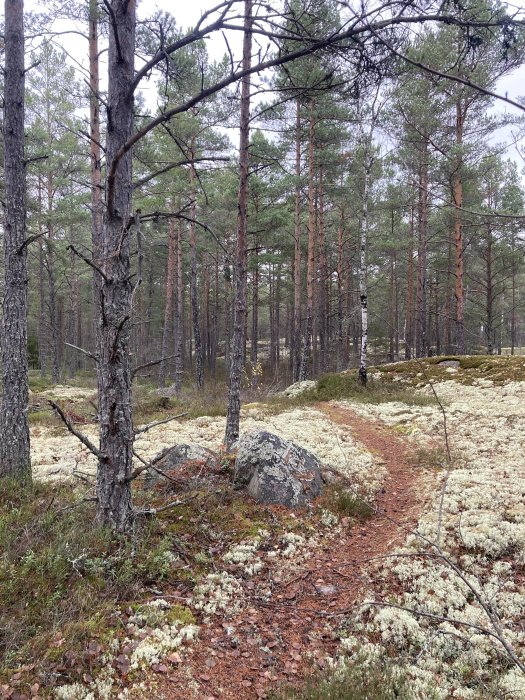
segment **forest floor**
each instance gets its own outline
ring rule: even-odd
[[[525,478],[523,468],[525,431],[525,358],[466,358],[443,365],[434,360],[387,365],[372,371],[372,385],[366,396],[351,386],[350,374],[321,380],[316,390],[291,400],[265,399],[243,407],[242,430],[264,428],[300,443],[342,475],[312,508],[294,513],[278,507],[262,508],[230,489],[232,457],[222,453],[221,469],[205,474],[201,465],[190,465],[177,482],[137,493],[138,502],[163,503],[175,496],[184,502],[180,508],[161,515],[142,536],[144,552],[123,553],[107,542],[101,544],[70,537],[59,568],[63,599],[79,590],[91,606],[97,595],[104,604],[95,617],[82,606],[49,619],[52,643],[41,631],[20,643],[10,658],[20,661],[19,648],[31,655],[0,686],[4,698],[54,697],[60,700],[94,700],[115,698],[204,699],[273,697],[280,687],[299,688],[285,697],[349,697],[434,699],[525,698],[525,676],[519,668],[525,653]],[[33,393],[33,463],[37,478],[46,482],[36,516],[47,519],[50,502],[74,472],[89,483],[95,466],[88,454],[45,409],[45,398],[57,398],[84,432],[96,435],[90,387],[47,387]],[[172,444],[192,441],[220,451],[225,417],[200,415],[153,428],[136,445],[145,458]],[[364,667],[370,670],[380,662],[382,684],[373,695],[366,679],[353,695],[301,694],[305,678],[313,673],[331,677]],[[178,407],[175,401],[159,408],[157,393],[141,393],[144,423]],[[35,543],[18,556],[16,567],[32,572]],[[71,624],[63,621],[73,614],[90,618],[72,640]],[[24,600],[14,594],[10,614],[20,616]],[[385,667],[395,670],[392,688],[387,687]],[[121,588],[107,586],[108,572]],[[134,562],[129,572],[124,565],[125,555]],[[408,693],[398,690],[406,679]]]

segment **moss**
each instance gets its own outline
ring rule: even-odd
[[[525,358],[521,356],[507,356],[477,355],[463,356],[445,355],[373,367],[371,371],[378,372],[385,378],[401,374],[409,384],[418,384],[423,383],[427,380],[449,380],[468,385],[473,384],[476,379],[481,378],[490,379],[497,384],[509,381],[525,381]],[[446,361],[454,361],[459,362],[458,371],[453,373],[447,371],[448,367],[442,364]]]
[[[183,625],[196,624],[196,621],[192,611],[187,607],[178,604],[170,608],[166,615],[166,622],[169,624],[174,624],[178,622]]]
[[[442,469],[447,467],[448,461],[446,450],[442,447],[438,447],[434,448],[419,448],[412,452],[409,459],[411,463],[415,466],[426,469]]]

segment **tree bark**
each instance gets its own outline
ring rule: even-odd
[[[465,354],[464,306],[464,276],[463,253],[462,216],[461,209],[463,205],[463,185],[461,173],[462,159],[460,154],[459,158],[453,178],[454,231],[455,255],[455,275],[456,319],[456,335],[458,354]],[[456,147],[461,148],[463,140],[464,116],[461,101],[459,98],[456,104]]]
[[[100,107],[99,98],[100,83],[99,78],[98,19],[98,0],[89,0],[88,19],[89,90],[90,132],[90,174],[91,196],[91,233],[94,263],[98,266],[102,265],[101,254],[101,237],[103,214],[101,161]],[[102,279],[98,273],[93,271],[93,298],[95,310],[99,306],[101,295],[101,285]],[[94,324],[95,345],[98,346],[99,325],[95,313]]]
[[[315,108],[314,101],[310,99],[309,112],[309,140],[308,163],[308,221],[307,228],[308,232],[307,271],[307,291],[306,318],[299,376],[299,381],[304,381],[308,375],[311,352],[313,329],[315,272],[315,185],[314,181],[315,131]]]
[[[301,180],[301,122],[300,101],[298,97],[296,101],[295,157],[295,199],[294,222],[294,300],[293,319],[292,364],[293,382],[299,381],[300,366],[301,362]]]
[[[343,267],[344,255],[344,227],[344,209],[341,208],[340,222],[339,222],[337,238],[337,370],[341,371],[345,364],[344,351],[344,298],[345,294],[344,283],[344,271]]]
[[[241,379],[244,366],[244,350],[247,298],[247,214],[249,187],[249,141],[250,119],[250,77],[247,75],[241,79],[239,167],[240,177],[238,199],[237,238],[235,269],[235,290],[233,344],[231,360],[227,418],[225,436],[225,444],[229,449],[239,436]],[[252,33],[252,0],[244,0],[244,28],[242,69],[248,71],[251,65]]]
[[[122,532],[130,531],[133,513],[131,490],[132,457],[134,434],[133,425],[130,356],[129,352],[131,303],[130,254],[132,173],[131,151],[120,158],[111,180],[108,175],[106,208],[103,221],[101,247],[103,273],[98,311],[98,386],[100,429],[100,451],[97,475],[97,519],[100,524]],[[108,123],[106,148],[107,170],[109,174],[114,159],[133,134],[133,95],[135,32],[135,0],[112,0],[109,33],[108,78]]]
[[[408,244],[407,279],[407,298],[406,317],[405,340],[405,360],[412,360],[412,348],[414,344],[414,207],[410,206],[410,216]]]
[[[370,184],[370,176],[372,163],[370,154],[365,154],[365,160],[362,209],[360,225],[360,259],[358,279],[359,283],[359,291],[361,311],[361,340],[358,377],[361,384],[367,385],[367,360],[368,338],[368,301],[367,278],[367,257],[368,235],[368,203]],[[367,147],[371,148],[371,142]]]
[[[204,386],[204,369],[202,343],[199,316],[197,274],[196,226],[195,222],[196,212],[196,193],[195,182],[196,176],[194,164],[190,164],[190,188],[192,200],[190,211],[190,252],[191,258],[190,281],[190,298],[192,326],[195,350],[195,375],[197,387],[200,389]],[[192,137],[191,151],[190,154],[193,160],[195,156],[194,137]]]
[[[426,268],[427,252],[428,193],[428,140],[424,139],[420,145],[420,155],[418,181],[418,249],[417,272],[417,296],[416,357],[426,356],[428,350],[427,329],[427,303],[426,294],[427,272]]]
[[[163,329],[161,349],[161,357],[164,358],[171,354],[169,350],[173,341],[174,307],[174,296],[176,269],[176,255],[177,237],[174,220],[170,219],[168,225],[167,248],[166,278],[165,287],[165,299]],[[159,386],[164,388],[169,370],[169,366],[168,361],[164,360],[159,364]]]
[[[26,178],[24,154],[24,90],[25,86],[23,0],[5,0],[5,20],[4,35],[5,57],[4,82],[4,170],[5,188],[4,249],[4,285],[2,331],[2,361],[3,393],[0,423],[0,476],[30,481],[31,475],[28,405],[27,313],[28,295],[26,228]]]
[[[174,332],[175,356],[174,360],[175,378],[175,391],[178,396],[182,388],[184,358],[183,341],[184,313],[184,290],[183,267],[182,236],[182,225],[179,220],[177,227],[176,240],[176,273],[177,295],[176,303],[174,312],[175,316],[174,321]]]
[[[322,373],[326,372],[327,367],[328,339],[328,321],[329,315],[327,307],[328,302],[327,287],[327,264],[326,247],[324,223],[324,203],[323,180],[324,170],[322,162],[319,167],[319,191],[318,214],[319,258],[318,312],[319,350],[319,371]]]

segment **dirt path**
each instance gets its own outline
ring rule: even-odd
[[[341,533],[314,551],[306,563],[296,570],[287,572],[283,579],[273,579],[268,572],[261,574],[270,578],[272,589],[271,603],[258,600],[249,590],[256,590],[256,582],[247,582],[248,607],[239,615],[226,623],[220,618],[202,627],[199,639],[188,656],[178,665],[170,666],[166,674],[156,676],[155,697],[166,700],[186,700],[193,697],[202,700],[249,700],[266,697],[268,690],[301,679],[317,665],[322,667],[324,658],[335,653],[337,642],[331,631],[331,624],[336,628],[339,614],[352,606],[374,574],[372,566],[367,565],[368,559],[386,554],[404,541],[407,527],[414,525],[422,508],[426,490],[423,476],[409,461],[410,446],[386,427],[359,416],[351,410],[333,405],[322,404],[318,406],[333,422],[350,426],[356,439],[384,461],[387,472],[383,487],[376,501],[377,513],[361,525],[343,526]]]

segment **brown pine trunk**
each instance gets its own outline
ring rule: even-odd
[[[38,177],[37,185],[38,199],[38,227],[40,236],[38,242],[39,248],[38,252],[39,272],[39,302],[38,335],[39,363],[41,376],[45,377],[46,373],[48,352],[48,335],[47,331],[48,327],[47,320],[47,298],[45,280],[45,261],[44,238],[44,229],[42,219],[43,210],[42,197],[42,187],[41,178]]]
[[[486,273],[486,280],[485,284],[486,292],[486,317],[485,321],[486,327],[486,349],[488,355],[493,355],[495,334],[494,331],[494,290],[492,266],[493,260],[492,241],[492,233],[490,224],[487,224],[487,240],[485,253]]]
[[[516,273],[515,250],[515,233],[513,229],[512,234],[511,250],[512,254],[512,266],[511,271],[512,275],[511,284],[512,303],[511,316],[511,355],[514,355],[516,343],[516,329],[517,325],[516,312]]]
[[[195,225],[196,211],[196,193],[195,182],[196,176],[194,164],[190,164],[190,188],[192,200],[190,211],[190,249],[191,259],[190,282],[190,298],[192,326],[195,350],[195,375],[197,386],[200,390],[204,384],[203,354],[199,316],[197,277],[196,223]],[[192,138],[191,153],[191,159],[195,158],[194,136]]]
[[[258,247],[257,238],[255,240],[253,255],[254,263],[252,282],[252,317],[251,340],[251,349],[250,358],[252,366],[252,372],[258,360],[258,340],[259,326],[258,322],[259,300],[259,274],[258,251]],[[255,389],[256,381],[252,381],[253,388]]]
[[[427,273],[426,269],[427,251],[428,192],[428,140],[425,139],[420,145],[420,157],[418,179],[418,249],[417,272],[417,293],[416,297],[417,307],[416,340],[416,357],[426,356],[428,350],[427,329],[427,304],[426,293]]]
[[[293,323],[292,346],[292,365],[293,381],[295,382],[299,380],[301,360],[301,185],[300,181],[301,175],[301,123],[300,100],[296,99],[295,158],[295,200],[294,223],[294,300]]]
[[[50,337],[51,367],[51,380],[54,384],[58,384],[60,379],[60,336],[58,320],[58,308],[57,289],[55,269],[55,249],[54,232],[53,209],[53,178],[51,173],[47,174],[47,227],[46,250],[45,260],[48,280],[48,304]],[[51,148],[52,142],[52,136],[50,131],[49,112],[48,113],[48,147]]]
[[[210,335],[211,331],[210,326],[210,291],[211,287],[210,272],[210,267],[206,260],[204,261],[204,278],[203,303],[204,307],[203,320],[204,326],[202,335],[203,339],[203,355],[206,360],[207,367],[210,368]]]
[[[24,89],[25,85],[24,50],[23,0],[5,0],[4,48],[5,52],[4,85],[4,147],[5,213],[3,224],[4,232],[4,286],[2,328],[2,370],[3,386],[2,409],[0,420],[0,476],[26,480],[31,479],[30,446],[28,418],[27,299],[28,278],[27,272],[26,217],[26,178],[24,156]]]
[[[452,314],[451,286],[452,270],[452,243],[449,236],[448,241],[447,272],[446,283],[447,285],[445,303],[444,335],[445,349],[446,353],[450,354],[452,351],[451,314]]]
[[[458,351],[459,354],[465,354],[464,302],[464,274],[463,251],[462,220],[462,214],[461,209],[463,205],[463,186],[461,172],[462,162],[461,155],[453,179],[454,230],[455,262],[455,287],[456,309],[456,336]],[[463,134],[464,120],[461,100],[459,99],[456,105],[456,146],[461,149],[463,138]]]
[[[343,267],[344,255],[344,231],[343,227],[344,217],[344,209],[341,207],[341,214],[338,228],[337,245],[337,370],[340,372],[345,365],[344,350],[344,298],[345,294],[344,283],[344,271]]]
[[[318,319],[319,341],[319,372],[325,373],[327,368],[328,336],[327,285],[327,266],[324,221],[323,164],[319,165],[319,195],[318,218],[319,254],[319,274],[318,297]]]
[[[176,255],[177,237],[174,220],[170,219],[168,225],[167,248],[166,278],[165,285],[165,299],[163,329],[161,349],[161,357],[164,358],[171,354],[169,349],[172,347],[173,337],[174,309],[174,295],[176,268]],[[159,386],[164,388],[169,370],[169,366],[168,361],[162,361],[159,366]]]
[[[175,388],[176,394],[179,395],[182,388],[184,355],[183,348],[184,301],[183,257],[182,248],[182,225],[179,220],[176,230],[176,247],[175,251],[176,263],[176,275],[177,297],[174,312],[174,349]]]
[[[308,188],[308,222],[307,226],[308,234],[307,284],[306,317],[300,368],[299,380],[303,381],[307,378],[311,353],[313,329],[314,303],[315,265],[315,185],[314,181],[315,127],[315,108],[314,101],[310,99],[309,108],[309,123]]]
[[[247,297],[247,214],[249,187],[249,140],[250,118],[250,78],[246,75],[241,81],[240,130],[239,161],[239,171],[240,177],[238,199],[237,239],[234,280],[235,278],[234,322],[232,358],[230,365],[230,377],[225,442],[228,449],[238,440],[240,416],[240,394],[242,374],[244,367],[244,352]],[[242,63],[243,70],[249,70],[251,63],[252,31],[252,0],[244,0],[244,14],[243,58]]]

